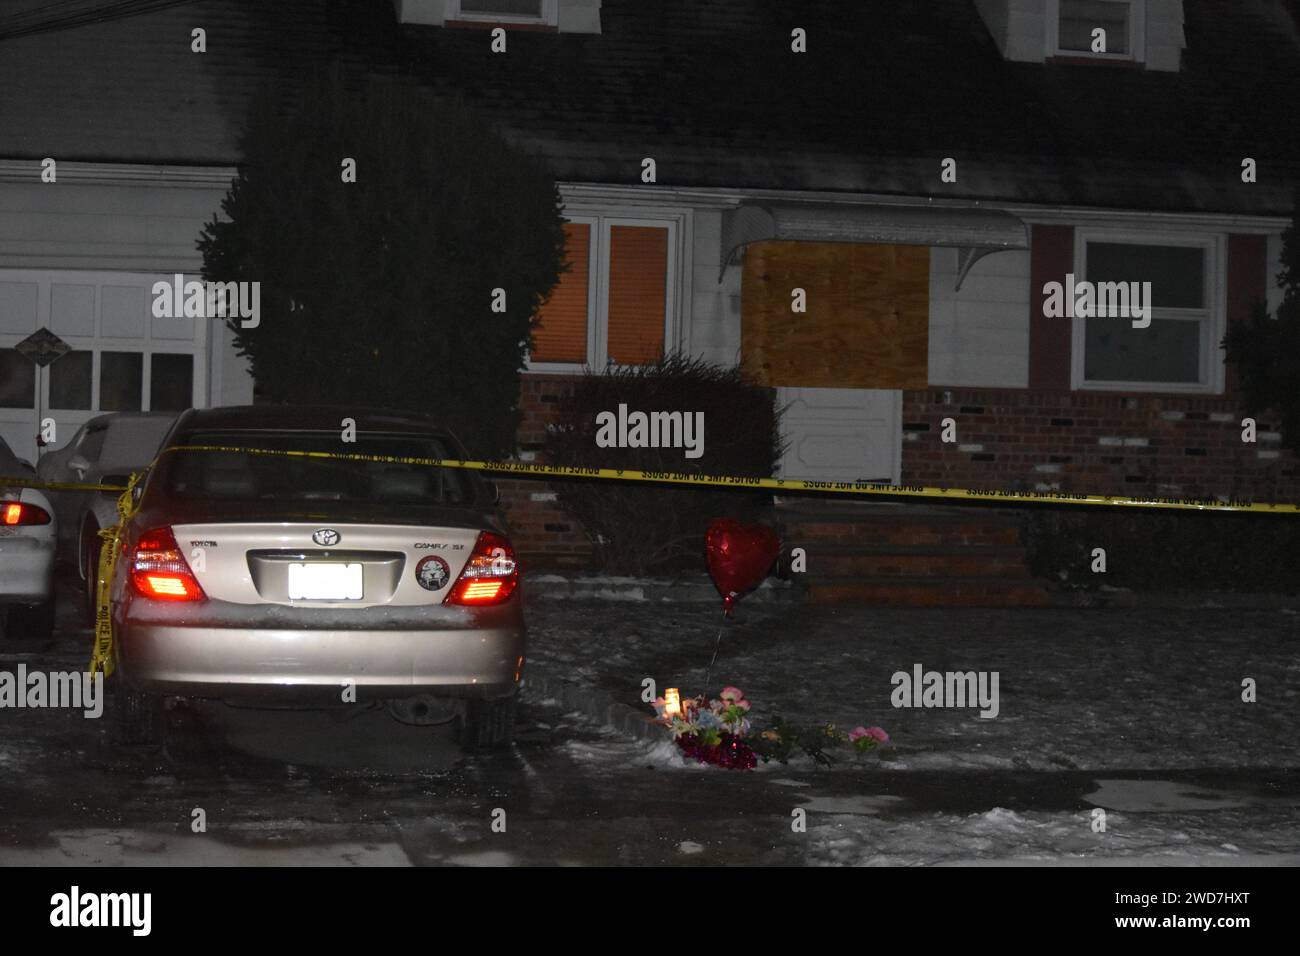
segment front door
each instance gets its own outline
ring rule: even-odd
[[[879,481],[898,483],[900,479],[902,391],[885,389],[820,388],[778,388],[777,403],[786,409],[781,421],[786,448],[778,477],[840,481]]]

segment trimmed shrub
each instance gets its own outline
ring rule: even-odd
[[[1088,507],[1067,509],[1034,507],[1025,514],[1027,554],[1031,571],[1037,576],[1077,587],[1098,588],[1103,585],[1142,591],[1214,591],[1294,593],[1300,590],[1300,537],[1292,516],[1221,513],[1171,513]],[[1092,573],[1092,549],[1105,549],[1107,573]]]
[[[782,456],[774,390],[754,384],[739,368],[729,368],[672,353],[651,365],[613,367],[604,373],[590,372],[577,378],[558,406],[558,419],[550,428],[544,451],[550,464],[698,474],[770,477]],[[771,505],[771,493],[594,479],[565,479],[555,483],[559,504],[591,535],[602,569],[613,574],[641,574],[653,569],[667,570],[700,560],[704,530],[712,519],[726,516],[755,521]],[[688,459],[683,447],[600,447],[598,440],[603,412],[618,417],[621,404],[628,412],[681,412],[682,419],[703,412],[702,456]]]
[[[1242,409],[1257,419],[1272,414],[1279,417],[1284,447],[1300,453],[1300,346],[1300,193],[1298,193],[1296,216],[1282,238],[1282,271],[1276,279],[1283,290],[1283,298],[1275,316],[1270,316],[1263,302],[1257,303],[1248,321],[1231,324],[1224,338],[1225,362],[1237,366]]]

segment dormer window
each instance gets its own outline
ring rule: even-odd
[[[515,23],[540,24],[554,26],[556,22],[556,0],[451,0],[448,19],[466,21],[484,21],[507,24]]]
[[[600,16],[601,0],[392,0],[398,23],[403,25],[489,28],[502,27],[556,33],[599,34],[601,30]]]
[[[1143,60],[1145,0],[1048,0],[1048,20],[1047,57],[1137,61]]]

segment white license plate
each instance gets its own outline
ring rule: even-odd
[[[363,565],[359,563],[335,563],[318,562],[304,564],[291,562],[288,566],[288,599],[293,600],[360,600],[363,596]]]

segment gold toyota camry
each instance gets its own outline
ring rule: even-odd
[[[136,490],[138,508],[129,521],[111,587],[115,671],[109,682],[123,742],[158,742],[165,698],[207,698],[238,704],[315,707],[383,703],[396,719],[412,723],[456,722],[463,745],[472,750],[509,742],[527,638],[516,557],[496,512],[495,488],[472,472],[402,460],[463,458],[466,454],[451,433],[417,417],[392,412],[312,407],[250,406],[187,411],[177,419],[155,464]]]

